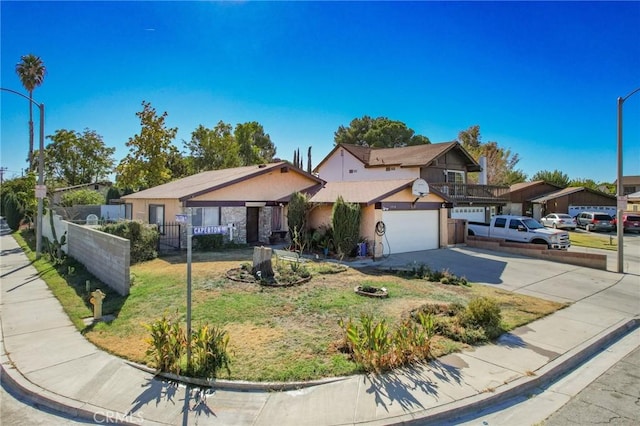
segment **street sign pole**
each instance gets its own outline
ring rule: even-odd
[[[187,331],[186,329],[187,337],[187,369],[190,370],[191,366],[191,334],[192,336],[191,327],[191,293],[192,281],[191,277],[192,249],[192,208],[187,208],[187,260],[187,304],[186,315]]]

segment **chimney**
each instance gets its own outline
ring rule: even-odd
[[[488,178],[487,173],[487,160],[486,156],[482,156],[479,158],[479,162],[481,169],[481,171],[479,177],[479,184],[482,185],[487,185]]]

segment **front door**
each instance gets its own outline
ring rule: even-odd
[[[258,230],[259,218],[259,207],[247,207],[246,221],[246,225],[247,243],[250,244],[259,242],[259,234]]]

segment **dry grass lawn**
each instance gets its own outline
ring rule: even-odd
[[[357,318],[362,313],[371,313],[378,318],[385,318],[391,323],[397,323],[414,309],[428,302],[457,302],[465,304],[474,297],[487,296],[495,298],[501,306],[505,326],[510,329],[546,315],[565,306],[558,303],[515,294],[478,285],[468,287],[445,285],[418,279],[407,279],[381,270],[349,268],[338,274],[321,274],[322,263],[306,261],[305,265],[313,275],[311,280],[299,286],[275,288],[228,280],[225,272],[251,261],[251,250],[245,249],[194,255],[192,270],[193,308],[192,315],[194,328],[201,323],[220,324],[229,334],[232,360],[230,378],[246,380],[303,380],[356,373],[358,368],[339,350],[343,336],[337,321],[350,317]],[[184,322],[186,305],[186,257],[179,256],[151,261],[131,267],[134,280],[130,295],[123,302],[112,323],[102,323],[84,331],[88,339],[112,353],[144,364],[147,332],[144,326],[164,314],[174,315]],[[353,287],[365,284],[388,288],[390,297],[386,299],[367,298],[354,294]],[[460,343],[440,338],[435,346],[440,355],[460,348]]]

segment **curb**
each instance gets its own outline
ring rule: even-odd
[[[640,316],[622,320],[536,370],[536,376],[524,376],[505,385],[499,390],[491,394],[478,394],[445,405],[400,416],[393,418],[394,423],[411,424],[449,424],[457,418],[462,417],[508,400],[543,387],[586,361],[627,334],[640,327]]]
[[[618,322],[537,370],[537,375],[532,377],[522,377],[503,386],[501,390],[491,394],[481,393],[441,406],[385,419],[384,424],[400,424],[449,423],[454,419],[505,401],[542,387],[579,365],[626,334],[640,327],[640,316]],[[23,399],[30,402],[36,407],[41,406],[77,419],[95,421],[110,410],[59,395],[42,388],[26,379],[13,365],[3,346],[3,352],[0,356],[0,370],[2,383]],[[280,391],[297,389],[347,379],[342,377],[312,382],[270,383],[197,380],[173,375],[161,374],[164,378],[190,384],[242,391]],[[151,373],[156,371],[144,366],[128,362],[132,366]],[[139,422],[128,422],[123,419],[118,419],[117,423],[124,425],[139,425]],[[165,424],[144,420],[144,424],[161,425]]]

